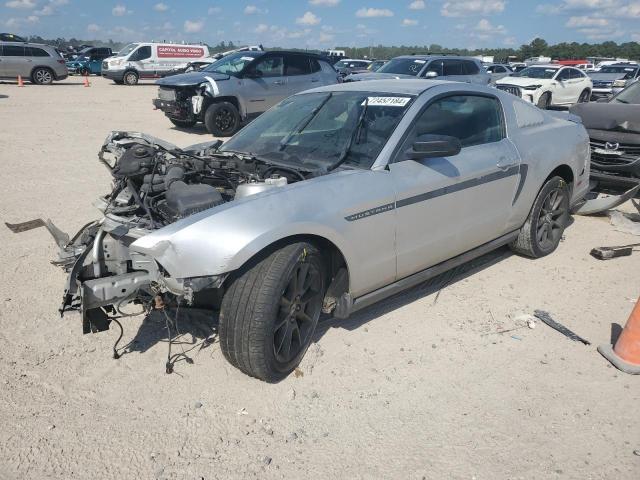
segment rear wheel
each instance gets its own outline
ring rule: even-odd
[[[585,89],[581,94],[578,100],[578,103],[585,103],[589,102],[590,98],[590,91]]]
[[[197,122],[196,120],[182,120],[171,118],[168,119],[177,127],[182,128],[189,128],[194,126]]]
[[[53,72],[47,68],[38,68],[33,71],[32,76],[32,80],[35,84],[42,85],[49,85],[53,82],[54,78]]]
[[[321,311],[325,288],[325,262],[319,251],[311,244],[302,242],[286,246],[249,263],[233,278],[224,295],[220,312],[219,329],[221,348],[224,355],[230,363],[245,373],[264,381],[275,382],[284,378],[293,371],[300,362],[311,342]]]
[[[555,251],[561,239],[569,220],[570,190],[567,184],[562,178],[555,176],[548,180],[540,191],[535,201],[528,218],[515,241],[510,244],[511,249],[520,254],[535,258],[543,257]]]
[[[139,78],[138,74],[133,71],[129,71],[124,74],[123,80],[124,84],[131,86],[136,85],[138,84]]]
[[[551,94],[548,92],[544,92],[540,97],[538,101],[537,106],[542,109],[547,109],[550,107],[551,103]]]
[[[204,122],[208,132],[217,137],[224,137],[231,136],[237,132],[240,128],[241,119],[237,108],[232,103],[226,102],[220,102],[209,105],[204,116]]]

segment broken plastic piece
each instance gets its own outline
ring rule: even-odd
[[[590,215],[604,212],[614,208],[624,203],[635,196],[640,190],[640,183],[623,194],[622,195],[601,197],[586,201],[575,213],[579,215]]]
[[[534,315],[536,317],[546,324],[564,335],[568,338],[574,341],[578,341],[586,345],[591,345],[591,343],[578,335],[564,326],[553,320],[548,312],[539,310],[535,310]]]

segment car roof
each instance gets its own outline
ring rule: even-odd
[[[353,82],[348,82],[325,86],[306,91],[305,93],[312,92],[319,92],[360,91],[387,94],[419,95],[425,91],[438,85],[451,84],[458,84],[462,87],[464,83],[439,80],[409,79],[392,79],[388,80],[373,80]]]
[[[322,60],[322,59],[326,59],[326,56],[314,53],[301,51],[281,50],[268,50],[261,53],[268,54],[277,54],[284,55],[282,54],[293,55],[303,55],[315,58]]]
[[[10,41],[0,41],[0,44],[4,45],[27,46],[32,46],[42,48],[57,48],[53,46],[45,44],[26,42]]]
[[[393,58],[408,59],[418,59],[422,60],[439,59],[449,59],[464,60],[468,60],[476,62],[481,62],[477,58],[464,56],[450,55],[424,54],[426,55],[404,55]]]

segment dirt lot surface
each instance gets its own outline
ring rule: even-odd
[[[588,256],[591,247],[639,242],[638,237],[616,232],[606,218],[576,218],[556,254],[534,262],[500,250],[459,271],[438,294],[440,282],[432,282],[369,309],[344,322],[325,320],[298,373],[274,386],[247,377],[226,363],[217,344],[189,352],[195,363],[177,363],[175,375],[164,374],[167,345],[162,323],[137,317],[126,322],[124,342],[135,340],[131,353],[116,361],[110,357],[117,330],[82,336],[78,314],[57,315],[66,274],[49,263],[57,251],[44,228],[16,235],[0,226],[0,472],[1,479],[120,479],[147,478],[188,479],[272,478],[525,479],[640,479],[640,422],[640,378],[618,372],[596,352],[596,345],[610,340],[612,322],[624,325],[639,291],[640,254],[603,263]],[[107,132],[116,128],[143,131],[183,146],[210,139],[203,128],[195,133],[177,130],[150,105],[157,89],[150,84],[124,88],[95,77],[89,89],[73,78],[49,87],[0,83],[0,219],[14,223],[40,217],[52,219],[70,233],[99,214],[90,204],[109,189],[110,177],[95,156]],[[524,325],[520,314],[546,309],[554,318],[594,343],[590,347],[573,342],[543,324],[500,333]],[[194,321],[183,323],[184,342],[201,341],[211,326]]]

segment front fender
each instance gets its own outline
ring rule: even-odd
[[[237,270],[256,254],[279,240],[298,235],[309,235],[321,237],[331,242],[341,251],[349,269],[352,292],[359,293],[392,281],[395,275],[394,225],[392,211],[360,221],[348,221],[346,217],[373,207],[394,202],[394,192],[386,171],[343,171],[236,200],[186,218],[143,237],[131,245],[131,250],[151,256],[174,278],[185,278],[220,275]]]

